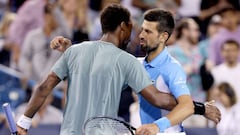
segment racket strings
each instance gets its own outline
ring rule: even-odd
[[[86,133],[92,134],[94,132],[98,132],[99,135],[100,131],[102,133],[108,135],[106,134],[111,135],[130,135],[132,134],[128,128],[122,123],[118,121],[109,119],[101,118],[97,118],[99,119],[94,119],[90,121],[85,125],[85,135],[89,135],[87,134]]]

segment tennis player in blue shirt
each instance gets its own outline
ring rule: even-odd
[[[169,53],[166,46],[166,43],[170,36],[174,28],[174,19],[170,12],[159,9],[153,9],[147,11],[144,15],[144,19],[141,32],[139,36],[141,48],[148,54],[144,59],[143,64],[148,73],[149,73],[150,77],[154,83],[155,87],[163,92],[170,93],[177,99],[178,105],[174,108],[182,108],[178,109],[179,113],[179,116],[187,114],[186,111],[190,111],[189,106],[192,102],[191,95],[190,97],[190,92],[186,84],[186,75],[181,66]],[[144,97],[139,94],[140,110],[140,115],[142,124],[157,123],[160,118],[165,118],[166,129],[161,129],[161,132],[185,132],[180,124],[176,126],[170,127],[170,125],[176,125],[170,122],[167,117],[163,117],[166,115],[172,115],[166,110],[160,109],[152,105],[144,99]]]

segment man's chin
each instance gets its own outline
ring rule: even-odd
[[[143,52],[147,52],[148,48],[141,45],[141,49]]]

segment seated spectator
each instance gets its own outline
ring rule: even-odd
[[[229,83],[223,83],[225,82],[221,83],[217,86],[218,91],[218,95],[217,98],[220,104],[219,103],[219,108],[221,112],[222,118],[220,122],[219,124],[218,122],[217,129],[218,135],[239,135],[240,133],[240,129],[238,124],[240,123],[240,114],[239,116],[240,110],[240,104],[238,103],[237,102],[237,98],[234,90]]]
[[[240,87],[239,83],[240,71],[240,62],[238,62],[239,53],[240,51],[240,47],[238,42],[234,40],[228,40],[222,45],[221,50],[221,52],[223,60],[223,63],[213,68],[211,72],[214,78],[214,81],[215,85],[219,85],[220,83],[225,82],[229,83],[234,89],[238,100],[239,98],[240,100]]]
[[[238,23],[239,19],[238,18],[237,10],[233,8],[224,8],[220,13],[222,19],[221,23],[222,23],[223,28],[221,28],[217,34],[211,38],[210,37],[209,54],[209,59],[216,65],[218,65],[222,63],[223,62],[223,58],[221,55],[221,48],[222,44],[231,39],[235,40],[238,43],[240,43],[240,26]],[[239,59],[240,61],[240,56]]]

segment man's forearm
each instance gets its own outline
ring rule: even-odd
[[[46,98],[46,96],[42,95],[38,89],[36,92],[31,98],[25,111],[24,115],[30,118],[34,118],[33,117],[35,114],[40,108],[44,102]]]
[[[186,119],[186,118],[194,113],[194,106],[192,102],[192,100],[189,95],[183,95],[178,98],[178,102],[179,102],[169,113],[166,117],[168,118],[171,123],[171,126],[175,125],[181,122]]]
[[[36,90],[33,94],[29,102],[25,112],[24,115],[30,118],[32,118],[34,115],[39,109],[45,101],[45,100],[49,94],[50,94],[52,90],[61,80],[57,77],[55,73],[50,73],[46,79],[38,86]]]

